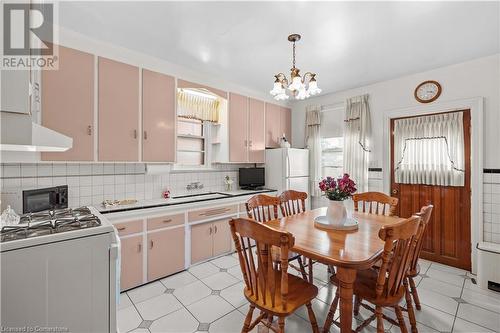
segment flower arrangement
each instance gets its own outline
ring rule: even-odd
[[[319,188],[329,200],[338,201],[342,201],[347,199],[351,197],[356,191],[356,185],[354,181],[350,178],[349,174],[345,173],[341,178],[336,179],[332,177],[327,177],[319,182]]]

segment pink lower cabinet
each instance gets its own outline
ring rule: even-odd
[[[139,142],[140,138],[139,127],[139,68],[134,66],[104,58],[99,57],[98,62],[98,157],[99,161],[139,161]]]
[[[142,284],[143,280],[143,235],[137,235],[121,239],[121,290],[126,290]]]
[[[191,264],[199,262],[208,259],[212,257],[212,238],[213,228],[212,223],[208,222],[191,226]]]
[[[231,238],[229,225],[227,217],[226,219],[204,223],[191,226],[191,263],[193,264],[227,252],[231,251]]]
[[[184,226],[180,226],[180,227],[148,233],[147,237],[148,245],[148,251],[147,255],[148,261],[148,266],[147,279],[150,281],[184,270],[185,262],[185,230]]]
[[[231,245],[232,241],[231,236],[229,223],[229,219],[225,219],[219,221],[213,222],[214,233],[213,234],[213,256],[215,256],[226,253],[231,251]]]
[[[175,81],[174,77],[143,69],[142,87],[143,131],[142,135],[143,151],[143,161],[152,162],[175,162],[175,143],[176,139],[175,134],[176,117],[175,108]]]

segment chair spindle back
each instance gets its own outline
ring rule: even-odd
[[[420,212],[414,215],[420,216],[422,221],[421,222],[419,229],[417,233],[416,242],[416,248],[413,255],[410,266],[410,270],[416,271],[419,257],[422,249],[423,243],[423,236],[426,229],[429,223],[432,213],[433,205],[428,205],[421,208]]]
[[[364,193],[353,194],[354,209],[357,211],[366,212],[372,214],[394,216],[396,212],[396,210],[398,203],[398,199],[387,195],[383,193],[379,192],[364,192]]]
[[[403,287],[403,282],[410,265],[416,246],[416,238],[418,229],[421,222],[421,218],[415,215],[399,223],[382,227],[379,232],[379,237],[385,242],[384,249],[382,256],[382,263],[378,275],[376,287],[376,292],[378,296],[382,296],[385,292],[385,296],[393,296],[399,293]]]
[[[242,218],[229,220],[231,232],[238,256],[241,269],[246,287],[250,294],[252,301],[275,307],[280,304],[285,311],[287,306],[288,284],[288,254],[289,250],[294,244],[294,238],[290,233],[275,230],[265,225],[254,220]],[[279,248],[281,257],[280,268],[274,265],[271,255],[271,247]],[[251,245],[251,239],[256,243],[256,251]]]
[[[253,219],[259,222],[266,222],[278,218],[278,208],[280,204],[279,198],[262,194],[258,194],[249,199],[245,204],[248,218]]]
[[[287,190],[282,193],[279,197],[280,201],[280,206],[281,212],[283,216],[288,216],[297,214],[306,211],[305,201],[307,198],[307,192],[302,192],[291,190]]]

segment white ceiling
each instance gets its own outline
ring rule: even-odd
[[[297,45],[297,66],[302,72],[313,71],[317,73],[318,82],[324,93],[342,90],[451,64],[499,52],[499,2],[259,2],[156,2],[134,1],[130,2],[62,2],[59,8],[59,21],[62,26],[97,39],[141,52],[240,84],[250,89],[267,92],[272,88],[273,74],[282,71],[288,75],[291,64],[291,44],[286,40],[289,33],[301,33],[302,39]]]

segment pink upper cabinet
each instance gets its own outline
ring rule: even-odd
[[[175,158],[175,127],[176,123],[175,104],[175,81],[173,77],[148,70],[143,70],[142,86],[143,134],[143,161],[154,162],[174,162]]]
[[[280,127],[281,125],[280,138],[284,133],[286,138],[291,144],[291,126],[292,128],[291,121],[291,109],[284,107],[280,107],[281,112]]]
[[[265,103],[261,101],[251,98],[249,98],[248,135],[249,142],[248,143],[249,148],[248,153],[248,161],[255,163],[265,163]]]
[[[248,142],[247,138],[248,120],[248,97],[232,93],[230,93],[229,96],[229,162],[247,162],[248,157],[247,154],[247,146]]]
[[[267,103],[265,104],[266,110],[266,120],[265,125],[266,131],[266,148],[275,148],[279,147],[279,139],[282,135],[280,123],[281,121],[281,111],[280,106],[273,104]]]
[[[99,122],[98,155],[100,161],[139,161],[139,142],[140,138],[139,127],[139,69],[136,67],[108,59],[99,57],[98,64],[98,93],[98,118]]]
[[[94,55],[65,47],[59,46],[59,70],[42,70],[42,125],[73,138],[73,147],[66,152],[46,153],[41,153],[41,159],[47,161],[93,161],[94,155]]]

